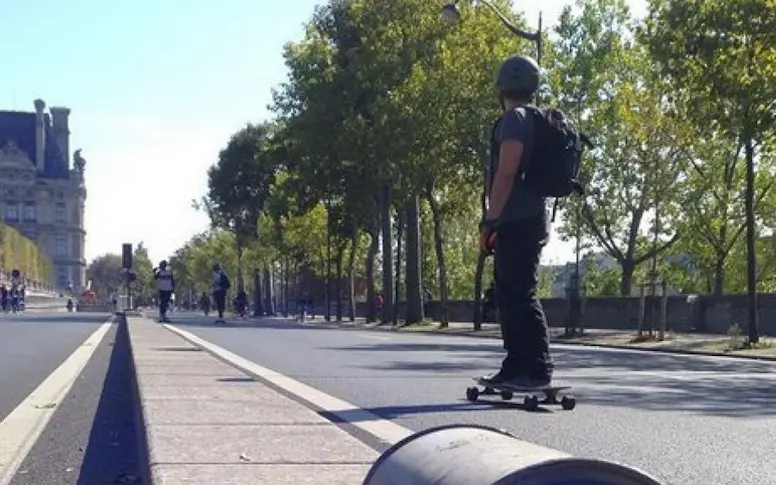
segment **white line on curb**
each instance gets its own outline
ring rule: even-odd
[[[177,334],[192,343],[206,350],[217,357],[248,373],[259,377],[312,404],[350,424],[389,444],[393,444],[413,434],[413,431],[382,418],[375,414],[362,409],[355,405],[325,393],[298,381],[255,363],[179,328],[165,324],[167,329]]]
[[[0,423],[0,485],[8,484],[53,415],[58,405],[67,394],[111,326],[112,322],[105,322],[97,329],[57,368]]]

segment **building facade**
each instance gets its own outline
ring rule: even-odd
[[[71,165],[69,141],[69,108],[51,107],[47,113],[44,101],[38,99],[34,101],[35,112],[0,111],[0,214],[4,223],[15,228],[32,240],[53,260],[55,284],[63,288],[72,285],[74,289],[84,288],[86,266],[84,217],[86,193],[84,174],[85,162],[78,151],[74,152]]]

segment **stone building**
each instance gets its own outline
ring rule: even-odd
[[[47,113],[45,103],[39,99],[34,101],[35,112],[0,111],[0,214],[7,225],[14,227],[36,243],[53,260],[55,284],[61,287],[72,285],[74,289],[84,288],[86,263],[84,249],[86,232],[84,228],[84,216],[86,193],[84,174],[85,161],[80,155],[80,149],[73,154],[73,163],[71,168],[69,140],[69,108],[51,107]]]

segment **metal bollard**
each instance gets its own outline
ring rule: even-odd
[[[659,481],[633,468],[601,460],[575,458],[567,454],[522,441],[502,430],[478,425],[449,425],[425,430],[408,437],[397,443],[380,456],[368,473],[362,485],[596,485],[662,485]]]

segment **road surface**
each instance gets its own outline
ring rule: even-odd
[[[672,485],[737,485],[773,483],[776,476],[776,378],[776,363],[554,345],[557,381],[573,386],[578,400],[577,410],[569,412],[553,407],[546,412],[528,413],[513,403],[468,403],[464,398],[464,389],[472,383],[471,377],[493,371],[502,358],[499,341],[438,335],[339,329],[322,329],[275,319],[214,327],[212,319],[179,312],[173,316],[175,326],[251,361],[414,430],[450,423],[474,423],[505,428],[525,440],[579,456],[605,458],[641,468]]]
[[[141,483],[130,480],[138,475],[140,459],[137,452],[137,426],[131,392],[128,348],[121,343],[115,345],[117,324],[102,327],[108,317],[104,314],[27,313],[19,315],[0,314],[0,449],[0,455],[7,459],[0,461],[0,485],[34,485],[91,483]],[[49,417],[39,435],[34,432],[45,412]],[[11,456],[21,460],[11,469],[7,458]],[[52,402],[48,397],[60,394],[61,388],[68,391]],[[33,440],[27,445],[25,436]]]

